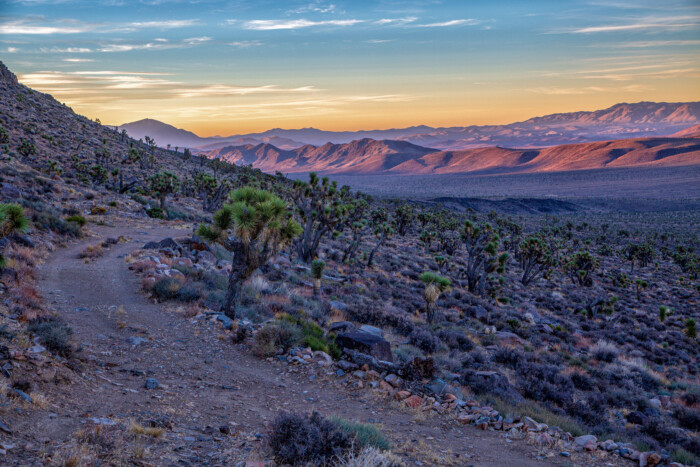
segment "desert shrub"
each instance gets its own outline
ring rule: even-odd
[[[513,405],[504,399],[489,395],[487,399],[492,405],[497,410],[504,416],[528,416],[541,423],[545,423],[550,426],[557,426],[563,430],[570,433],[575,436],[580,436],[587,433],[578,421],[570,417],[553,412],[535,401],[525,401],[519,404]]]
[[[681,447],[676,447],[671,453],[671,461],[679,463],[685,465],[700,465],[700,457],[693,454],[685,449]]]
[[[328,354],[336,360],[340,358],[343,353],[335,343],[335,335],[331,334],[327,335],[323,329],[316,323],[303,317],[296,317],[286,314],[280,316],[281,321],[290,323],[292,325],[298,327],[301,333],[301,344],[314,350],[322,351]]]
[[[338,467],[398,467],[404,465],[400,460],[397,460],[395,456],[372,447],[368,447],[363,449],[357,453],[350,451],[346,457],[338,462]]]
[[[165,219],[165,213],[161,208],[157,207],[152,207],[148,209],[146,209],[146,214],[151,218],[161,219]]]
[[[90,259],[95,259],[102,256],[104,253],[104,251],[100,245],[92,245],[87,247],[80,252],[78,256],[79,258]]]
[[[406,365],[413,361],[417,357],[424,358],[424,354],[418,349],[410,345],[403,345],[392,348],[392,352],[395,358],[395,362],[400,366]]]
[[[592,380],[587,374],[580,372],[576,371],[571,373],[570,377],[573,384],[577,389],[588,391],[593,389],[594,385]]]
[[[459,350],[464,352],[472,350],[474,346],[473,342],[462,332],[454,330],[442,330],[437,333],[438,337],[451,349]]]
[[[680,406],[679,406],[674,409],[673,414],[674,418],[678,421],[680,426],[690,430],[696,432],[700,431],[700,412],[696,409],[692,409]]]
[[[52,317],[43,317],[32,320],[27,327],[28,331],[37,336],[41,344],[49,350],[59,355],[66,357],[70,357],[73,353],[73,349],[70,343],[70,338],[73,330],[56,318]]]
[[[514,348],[505,347],[501,347],[493,354],[492,359],[493,361],[514,369],[522,362],[525,360],[525,356],[518,350]]]
[[[175,279],[170,277],[165,276],[158,279],[152,287],[151,292],[156,299],[163,300],[169,300],[177,298],[179,292],[181,287],[179,282]]]
[[[350,438],[354,440],[357,445],[361,448],[368,447],[372,447],[384,450],[390,449],[390,443],[377,427],[371,424],[367,424],[349,420],[335,416],[328,419],[333,423]]]
[[[574,386],[570,379],[560,373],[557,365],[540,364],[524,362],[519,365],[517,370],[520,375],[518,385],[523,395],[531,399],[539,401],[549,401],[564,406],[570,403],[573,399]]]
[[[202,295],[200,289],[196,283],[188,283],[181,287],[177,295],[178,300],[185,302],[193,302],[200,299]]]
[[[272,422],[269,444],[277,464],[302,465],[308,463],[312,463],[316,465],[329,465],[343,457],[352,448],[352,439],[333,423],[323,418],[317,412],[307,416],[292,414],[281,414]]]
[[[90,214],[93,215],[102,215],[106,214],[107,211],[105,207],[101,206],[96,206],[92,208]]]
[[[281,353],[285,353],[300,342],[301,338],[301,331],[294,324],[283,320],[273,324],[268,324],[259,330],[255,337],[255,352],[262,357],[269,357]]]
[[[5,323],[1,325],[0,326],[0,340],[6,340],[10,341],[16,337],[14,333],[8,329],[8,325],[9,324]]]
[[[78,214],[74,214],[67,217],[65,218],[66,222],[70,222],[74,223],[80,227],[83,227],[87,222],[87,221],[84,216]]]
[[[620,351],[613,343],[603,340],[601,340],[591,347],[590,352],[591,356],[597,360],[605,362],[611,362],[615,360],[619,355]]]
[[[440,340],[429,331],[425,329],[417,328],[410,334],[409,339],[410,343],[428,354],[436,352],[440,347]]]

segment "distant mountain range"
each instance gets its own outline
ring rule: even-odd
[[[511,124],[441,128],[419,126],[401,129],[338,132],[326,131],[310,128],[289,130],[274,129],[259,133],[236,135],[225,137],[200,137],[191,132],[179,129],[156,120],[148,119],[121,125],[119,129],[124,129],[134,138],[152,137],[161,146],[167,145],[191,148],[197,152],[207,152],[229,146],[271,144],[282,150],[291,150],[307,145],[322,146],[326,143],[342,144],[364,139],[405,141],[416,145],[445,150],[459,150],[491,146],[518,148],[538,148],[565,144],[604,141],[612,139],[668,135],[696,124],[700,124],[700,102],[669,103],[640,102],[631,104],[622,103],[603,110],[553,114]]]
[[[326,143],[322,146],[307,145],[293,150],[283,150],[269,144],[228,146],[206,153],[207,157],[225,160],[239,165],[248,164],[267,172],[300,173],[313,171],[329,174],[447,174],[453,173],[502,174],[561,171],[618,167],[655,166],[664,167],[700,164],[700,136],[693,132],[694,136],[679,136],[624,139],[600,142],[563,145],[539,149],[512,149],[497,147],[478,148],[455,151],[444,151],[419,146],[403,141],[363,139],[343,144]]]

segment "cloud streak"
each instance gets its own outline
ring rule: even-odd
[[[332,20],[314,21],[303,19],[297,19],[293,20],[253,20],[245,22],[243,26],[245,29],[262,31],[273,30],[292,30],[312,27],[327,26],[351,26],[365,22],[362,20],[351,19],[345,20]]]

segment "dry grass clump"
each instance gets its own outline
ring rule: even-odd
[[[85,259],[86,261],[90,261],[100,257],[104,255],[104,250],[101,245],[91,245],[82,250],[79,254],[79,258]]]
[[[130,420],[129,425],[130,431],[135,434],[149,436],[154,438],[158,438],[163,435],[165,429],[157,427],[145,427],[136,421],[134,420]]]

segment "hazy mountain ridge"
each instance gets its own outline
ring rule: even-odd
[[[621,167],[656,166],[667,167],[700,164],[700,137],[693,135],[612,140],[600,142],[563,145],[545,148],[526,148],[514,149],[498,147],[490,147],[453,151],[443,151],[419,146],[403,141],[364,139],[345,144],[327,143],[320,147],[309,145],[293,150],[283,150],[269,144],[229,146],[205,153],[207,157],[221,159],[238,164],[248,164],[267,172],[299,173],[312,171],[340,174],[369,174],[384,173],[407,174],[437,174],[476,173],[493,174],[546,172]]]
[[[546,115],[511,124],[438,128],[419,126],[397,129],[336,132],[307,128],[289,130],[276,128],[259,133],[203,138],[185,130],[180,130],[167,124],[157,127],[149,119],[122,125],[132,137],[141,138],[147,135],[155,139],[158,144],[193,148],[197,153],[231,145],[269,143],[287,151],[307,144],[321,146],[328,142],[340,144],[362,139],[387,140],[400,140],[423,146],[446,150],[458,150],[491,146],[518,147],[542,147],[576,143],[583,143],[634,137],[646,137],[668,135],[700,122],[700,102],[672,103],[639,102],[616,104],[606,109]]]

